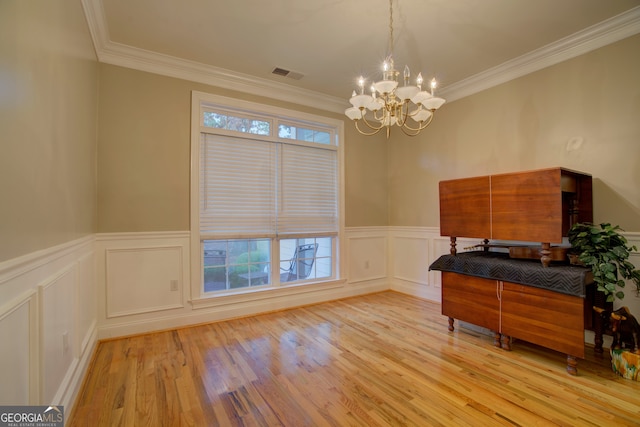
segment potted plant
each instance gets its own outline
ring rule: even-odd
[[[630,252],[638,249],[634,246],[629,246],[626,238],[619,233],[620,227],[605,223],[597,225],[589,223],[577,223],[572,226],[568,234],[569,241],[572,247],[570,252],[577,254],[580,261],[583,265],[590,267],[593,274],[593,278],[598,290],[605,294],[607,302],[613,302],[615,298],[624,299],[624,292],[619,289],[625,287],[625,279],[633,281],[636,286],[636,292],[640,292],[640,271],[629,260]]]
[[[625,294],[619,289],[625,287],[625,279],[633,281],[636,286],[636,292],[640,292],[640,271],[628,260],[631,251],[637,250],[635,246],[630,246],[625,237],[619,234],[620,227],[605,223],[597,225],[586,223],[579,223],[572,226],[568,233],[569,241],[572,245],[571,252],[578,257],[580,263],[591,268],[593,279],[597,286],[597,290],[603,293],[609,306],[607,310],[597,307],[593,307],[596,312],[608,316],[602,320],[608,323],[606,328],[615,336],[610,350],[612,367],[613,371],[627,379],[639,380],[638,376],[640,372],[640,356],[638,352],[638,337],[640,333],[640,326],[627,307],[623,307],[613,313],[612,304],[616,298],[623,299]],[[631,340],[630,348],[621,348],[626,338]],[[628,322],[623,326],[620,322]]]

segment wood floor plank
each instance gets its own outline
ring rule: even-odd
[[[587,358],[578,362],[579,376],[567,375],[565,355],[520,341],[513,342],[513,352],[493,347],[493,338],[462,328],[449,333],[447,319],[440,312],[440,305],[391,291],[269,314],[132,337],[104,341],[98,345],[69,422],[69,426],[333,426],[640,426],[640,383],[621,378],[611,371],[609,355],[596,357],[591,348],[586,348]]]

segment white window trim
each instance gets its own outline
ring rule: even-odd
[[[196,91],[192,91],[191,116],[191,139],[190,216],[191,302],[194,308],[202,308],[227,303],[268,298],[285,293],[304,292],[331,287],[344,285],[344,266],[346,266],[346,240],[344,236],[344,125],[343,121],[293,110]],[[264,289],[237,291],[230,293],[204,294],[201,280],[202,264],[200,234],[199,201],[200,153],[200,136],[202,129],[202,112],[209,109],[207,107],[217,106],[261,113],[271,116],[286,117],[306,122],[324,124],[335,129],[338,140],[337,150],[338,156],[338,206],[339,218],[338,235],[334,240],[334,261],[335,273],[333,279],[325,281],[320,280],[309,283],[301,283]],[[242,134],[248,138],[264,138],[264,136],[248,134]]]

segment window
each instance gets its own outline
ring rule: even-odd
[[[194,271],[202,278],[198,289],[193,289],[196,296],[213,296],[222,291],[226,293],[294,284],[315,283],[338,278],[338,247],[341,226],[340,209],[340,152],[338,140],[342,122],[280,109],[226,99],[221,103],[207,101],[216,97],[195,93],[199,102],[194,110],[198,113],[196,129],[199,135],[192,153],[194,169],[192,183],[196,215],[192,215],[192,233],[199,246],[194,246],[201,259],[194,261]]]
[[[270,279],[270,243],[268,239],[246,239],[242,240],[203,240],[203,266],[204,292],[209,292],[258,286],[269,284]]]
[[[280,241],[280,283],[306,279],[318,279],[332,277],[332,238],[302,238],[300,239],[285,239]]]

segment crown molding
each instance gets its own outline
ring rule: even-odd
[[[129,46],[111,41],[101,0],[82,0],[83,7],[98,60],[100,62],[191,81],[284,101],[337,113],[343,113],[347,106],[347,100],[293,86],[235,72],[221,68]]]
[[[100,62],[238,91],[320,109],[336,113],[343,113],[346,107],[346,99],[339,98],[252,76],[217,67],[133,47],[111,41],[101,0],[81,0],[97,57]],[[633,35],[640,33],[640,6],[536,50],[440,89],[440,94],[449,102],[466,97],[525,75],[583,54]]]
[[[640,33],[640,5],[622,14],[616,16],[514,59],[445,87],[440,90],[440,94],[449,102],[468,96],[542,69],[570,59],[631,36]]]

